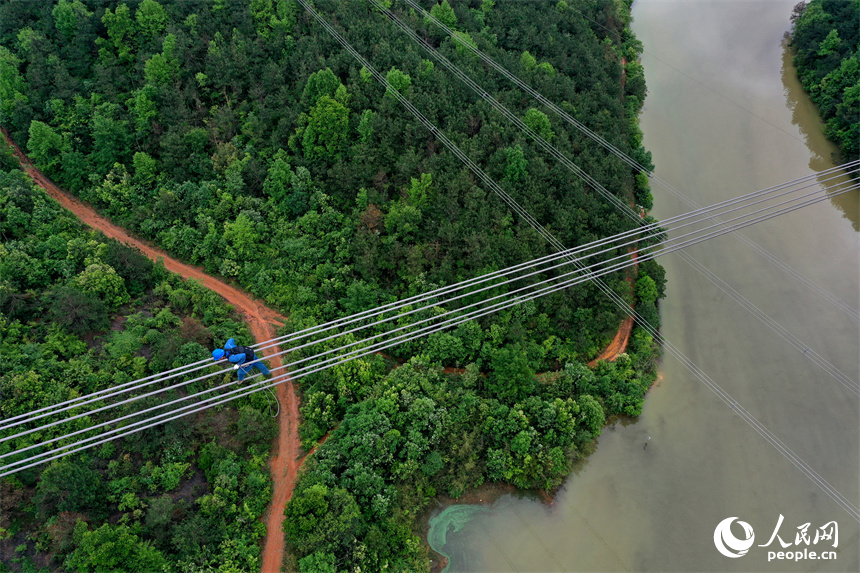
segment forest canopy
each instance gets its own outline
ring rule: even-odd
[[[791,16],[792,24],[791,44],[796,50],[794,61],[803,86],[817,106],[820,114],[825,123],[825,134],[839,145],[844,161],[860,159],[860,24],[860,0],[812,0],[807,3],[801,2],[796,5]]]
[[[122,225],[180,258],[241,285],[290,317],[284,331],[294,331],[549,254],[552,247],[493,194],[292,0],[137,2],[56,1],[0,4],[0,122],[47,175]],[[588,282],[395,348],[391,354],[357,360],[302,379],[302,440],[306,449],[329,437],[306,464],[286,511],[285,532],[294,570],[425,570],[428,550],[420,542],[420,516],[440,493],[455,497],[488,481],[549,490],[559,485],[611,415],[637,416],[655,374],[657,350],[651,335],[636,328],[625,356],[587,367],[617,330],[623,313]],[[267,484],[259,478],[262,455],[250,435],[223,444],[196,428],[173,459],[148,459],[142,449],[75,458],[3,486],[21,493],[14,536],[42,535],[46,542],[32,545],[76,571],[120,566],[115,561],[94,563],[96,546],[120,543],[130,564],[179,571],[204,570],[220,556],[240,569],[254,562],[258,530],[238,538],[220,507],[244,507],[257,517]],[[646,92],[627,0],[579,2],[484,2],[422,2],[431,13],[646,168],[652,167],[636,120]],[[147,344],[179,344],[173,333],[186,315],[197,316],[196,294],[144,264],[120,265],[127,257],[75,247],[76,235],[28,238],[27,208],[11,201],[3,207],[15,238],[4,237],[3,319],[26,345],[28,332],[53,333],[78,345],[106,338],[104,381],[135,376]],[[565,245],[574,246],[628,230],[634,225],[431,58],[368,3],[320,1],[313,4],[388,81]],[[404,3],[386,1],[403,21],[625,203],[651,209],[647,179],[525,96]],[[665,284],[663,269],[651,261],[604,277],[606,283],[656,326]],[[95,376],[63,377],[74,357],[57,355],[56,374],[38,374],[41,384],[70,380],[63,392],[89,392]],[[57,493],[56,482],[93,474],[115,489],[82,491],[71,499]],[[191,477],[218,487],[198,489],[195,503],[178,507],[168,488]],[[257,413],[263,397],[238,409],[243,422],[267,435]],[[207,343],[227,335],[226,323],[215,320],[199,338]],[[131,335],[114,334],[109,326],[125,315]],[[15,384],[36,384],[24,363]],[[36,509],[56,520],[39,529]],[[62,521],[62,534],[54,546],[50,526]],[[128,513],[123,523],[107,518]]]
[[[259,569],[260,550],[257,544],[265,531],[253,526],[271,501],[271,484],[266,461],[272,437],[277,431],[265,396],[257,394],[223,409],[167,423],[0,479],[0,571],[37,571],[36,562],[70,571],[151,570],[188,571],[223,564],[244,569]],[[249,339],[250,331],[220,297],[197,283],[183,281],[130,247],[88,230],[19,170],[0,170],[0,222],[3,230],[0,251],[0,419],[6,419],[209,357],[212,343],[233,336]],[[0,443],[0,455],[43,443],[73,431],[84,431],[80,438],[96,434],[85,430],[114,417],[128,414],[178,398],[180,391],[174,391]],[[223,375],[185,387],[198,392],[224,381]],[[2,432],[5,437],[22,428]],[[18,458],[4,458],[4,465]]]

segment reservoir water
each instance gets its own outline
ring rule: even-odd
[[[580,464],[549,508],[536,501],[507,495],[485,510],[459,513],[435,543],[450,559],[450,571],[860,571],[860,525],[681,365],[669,355],[663,359],[660,381],[649,392],[642,415],[635,423],[605,428],[595,452]],[[795,0],[707,1],[636,0],[633,29],[644,45],[643,61],[649,91],[641,119],[646,147],[652,152],[658,176],[703,206],[830,168],[835,147],[824,139],[815,109],[799,85],[783,38]],[[673,254],[661,259],[668,273],[668,296],[662,307],[663,333],[670,341],[855,506],[860,506],[860,399]],[[692,248],[691,254],[853,381],[860,380],[860,328],[857,321],[729,235]],[[860,307],[860,214],[857,192],[743,230],[745,235],[855,309]],[[746,555],[733,559],[718,553],[713,536],[718,523],[734,516],[754,529],[755,543]],[[795,546],[799,529],[807,523],[810,541],[818,528],[834,520],[838,526],[838,547],[829,542]],[[662,220],[690,209],[661,187],[654,184],[655,215]],[[835,550],[836,560],[768,561],[768,552],[803,550]],[[791,546],[784,549],[772,535],[782,514],[778,536]],[[742,526],[735,523],[730,532],[743,540]]]

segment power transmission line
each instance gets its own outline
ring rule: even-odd
[[[410,38],[499,112],[575,174],[581,178],[602,196],[616,207],[637,225],[645,225],[640,216],[627,205],[574,163],[568,156],[559,150],[496,99],[489,95],[484,89],[413,30],[377,0],[367,0],[372,4]],[[723,281],[688,253],[682,253],[682,260],[704,275],[711,282],[782,338],[801,350],[812,349],[810,345],[802,341],[729,285]],[[819,354],[804,352],[804,356],[820,367],[842,384],[852,380]],[[466,43],[462,38],[456,37],[450,29],[431,15],[426,15],[454,37],[461,43]],[[550,241],[558,250],[564,249],[561,243]]]
[[[449,36],[454,42],[478,56],[482,61],[497,71],[569,124],[606,149],[629,166],[647,175],[649,179],[659,184],[688,206],[700,209],[700,205],[630,157],[617,147],[579,121],[486,54],[460,37],[449,27],[426,11],[414,0],[404,0],[411,6]],[[860,322],[860,311],[846,303],[750,239],[741,234],[734,234],[735,238],[761,255],[839,309],[854,320]],[[576,10],[585,18],[610,32],[611,30]],[[397,18],[390,11],[384,10],[390,18]],[[379,8],[377,0],[368,0],[375,4]]]
[[[492,103],[497,104],[493,107],[501,108],[505,112],[507,116],[512,116],[519,126],[527,132],[534,139],[540,143],[576,173],[579,175],[587,177],[587,182],[611,202],[620,208],[628,217],[639,225],[643,225],[643,229],[647,227],[630,207],[625,204],[576,166],[563,154],[547,142],[527,126],[517,117],[512,114],[503,106],[490,97],[476,84],[446,59],[443,56],[436,54],[446,62],[446,67],[452,67],[459,72],[458,77],[462,78],[476,91],[482,94],[483,97]],[[559,242],[555,241],[536,220],[521,207],[499,186],[481,171],[479,175],[499,196],[503,198],[513,210],[519,214],[541,235],[558,249],[564,249],[563,245]],[[136,380],[115,388],[107,389],[96,393],[104,398],[111,397],[123,393],[119,390],[124,386],[132,390],[137,388]],[[55,411],[53,407],[46,407],[28,414],[23,414],[17,417],[21,419],[33,419],[29,416],[36,413],[36,420],[44,416],[39,413]],[[81,396],[56,406],[64,406],[68,403],[74,403],[78,405],[83,405],[98,401],[93,397],[88,397],[86,401]],[[478,167],[469,160],[458,148],[456,155],[468,165],[477,174]],[[442,137],[446,137],[439,132],[435,126],[420,115],[419,119],[433,132]],[[838,372],[834,367],[822,359],[825,363],[816,362],[829,373]],[[199,370],[207,367],[208,360],[203,360],[193,364],[193,371]],[[723,290],[727,294],[743,305],[753,305],[748,301],[744,300],[739,300],[740,294],[733,295]],[[175,377],[187,374],[182,368],[177,368],[177,373],[169,377]],[[385,11],[389,17],[397,21],[395,16],[376,3],[378,7]],[[420,43],[429,51],[436,52],[432,48],[425,45],[421,39],[415,39]],[[398,97],[405,106],[404,100],[396,90],[393,94]],[[719,204],[734,202],[739,200],[739,198],[735,198]],[[774,328],[782,329],[777,323],[771,320]],[[786,338],[793,336],[782,328]],[[697,211],[681,215],[681,217],[689,216]],[[814,175],[805,177],[794,181],[812,178]],[[419,112],[413,108],[409,108],[412,112],[418,114]],[[158,375],[152,375],[150,379],[158,378]],[[151,385],[156,383],[160,380],[152,380]],[[447,140],[450,145],[456,147],[450,140]],[[784,186],[792,183],[792,182],[780,184]],[[809,348],[809,346],[801,343],[802,346]],[[813,356],[809,356],[810,360],[814,361]],[[670,218],[665,221],[670,221],[675,218]],[[781,187],[776,185],[773,189]],[[208,377],[204,376],[195,380]],[[0,431],[4,426],[0,425]]]
[[[822,199],[828,198],[832,195],[827,195],[823,197],[813,200],[807,201],[806,203],[784,208],[781,212],[787,212],[807,205]],[[747,226],[750,224],[764,220],[769,217],[769,216],[761,216],[757,218],[750,221],[747,221],[742,224],[738,224],[735,228],[738,228],[742,226]],[[300,1],[306,9],[314,15],[319,21],[320,18],[313,10],[308,7],[304,0],[300,0]],[[596,273],[589,272],[587,276],[583,277],[580,277],[580,280],[590,280],[599,275],[595,274]],[[622,304],[624,300],[621,300],[619,295],[613,291],[610,290],[611,296],[615,296],[616,300],[620,300]],[[524,301],[521,297],[520,299],[514,300],[513,302],[509,303],[509,307],[515,304],[518,304]],[[561,286],[558,287],[554,290],[560,290],[569,286],[571,286],[571,284],[566,283]],[[484,312],[483,314],[488,314],[492,312],[496,312],[498,310],[497,308],[493,308],[493,309]],[[473,316],[468,318],[460,319],[459,322],[463,322],[467,320],[471,320],[476,317]],[[678,245],[677,247],[673,247],[672,251],[676,248],[682,248],[685,246],[689,246],[687,245]],[[242,395],[248,395],[246,394],[251,393],[257,391],[252,389],[244,394]],[[716,236],[723,233],[719,232],[715,232],[717,233],[712,233],[712,236]],[[813,473],[812,475],[808,474],[806,474],[810,476],[810,479],[813,479],[815,474]],[[104,441],[108,441],[115,438],[121,436],[114,436],[113,438],[109,438],[109,439]],[[785,457],[789,457],[788,454],[783,451],[782,454],[787,456]],[[616,269],[612,269],[605,271],[607,272],[611,272]],[[541,295],[536,295],[532,297],[532,298],[536,298],[538,296],[543,296]],[[389,346],[400,342],[396,342],[392,344],[388,342]],[[86,447],[90,447],[93,445],[98,445],[96,444],[91,444],[88,446],[84,446]],[[45,461],[49,461],[47,460],[43,460],[39,462],[36,463],[42,463]],[[366,353],[375,352],[375,350],[371,350]],[[290,374],[286,374],[282,376],[285,378]],[[817,482],[823,488],[825,487],[821,483]],[[637,316],[635,312],[630,309],[633,314]],[[855,507],[855,516],[858,515]],[[697,239],[697,241],[706,240],[704,239]],[[68,453],[62,455],[66,455],[72,452],[66,452]],[[647,258],[651,258],[651,256],[655,256],[657,255],[652,255]],[[642,261],[643,260],[648,260],[643,257]],[[20,469],[15,471],[18,471],[24,468],[18,468]],[[305,375],[311,372],[306,372],[308,373],[302,374]],[[635,264],[633,263],[628,263],[628,265],[631,264]],[[666,252],[672,252],[668,250],[667,250]],[[322,24],[325,21],[321,21]],[[641,317],[639,317],[639,320],[641,320]],[[164,421],[160,422],[158,423],[163,423]],[[826,481],[822,483],[826,484]],[[525,299],[527,300],[531,300],[531,298],[530,299]],[[188,415],[186,414],[188,413],[184,414],[182,415]],[[775,215],[770,215],[770,216],[774,216]],[[650,325],[647,326],[650,328]],[[656,334],[659,336],[659,333]],[[180,416],[175,416],[178,417],[182,417]],[[605,274],[607,273],[603,273],[601,274]],[[204,409],[206,408],[202,408],[200,409]],[[787,451],[790,452],[790,450]],[[449,326],[451,325],[446,325]],[[210,406],[205,406],[208,407]],[[810,470],[811,472],[811,467]],[[832,494],[827,494],[830,495]]]
[[[386,81],[371,66],[356,52],[348,42],[340,36],[338,32],[331,27],[308,3],[306,0],[299,0],[299,1],[305,9],[308,12],[336,39],[337,39],[341,45],[345,48],[371,72],[378,80],[382,81],[385,86],[390,89]],[[860,522],[860,514],[855,507],[851,506],[854,511],[853,516]],[[604,285],[599,285],[597,286],[602,286],[606,288],[606,290],[603,289],[607,294],[612,293],[610,296],[614,295],[617,296],[613,291]],[[394,90],[394,94],[397,96],[400,94]],[[650,328],[656,332],[656,329],[651,328],[649,324],[649,328]],[[397,98],[402,101],[403,101],[403,98]],[[812,479],[811,475],[807,474],[811,479]]]
[[[701,209],[665,220],[675,224],[672,230],[679,229],[710,217],[710,213],[714,211],[720,211],[723,216],[741,209],[760,204],[770,199],[782,197],[794,191],[784,191],[796,184],[804,183],[815,176],[808,176],[796,180],[747,194],[743,196],[723,201],[712,207]],[[96,392],[92,396],[99,395],[76,403],[59,407],[48,407],[26,414],[19,415],[10,420],[4,425],[0,425],[0,431],[14,427],[43,418],[47,416],[95,402],[127,392],[140,389],[174,377],[181,376],[189,372],[199,370],[212,364],[205,360],[194,364],[199,365],[182,372],[180,368],[169,371],[174,373],[156,380],[158,374],[141,379],[145,382],[134,387],[122,389],[109,394],[104,394],[105,391]],[[610,244],[622,238],[636,237],[623,244],[616,244],[598,253],[591,253],[589,256],[608,252],[617,248],[634,245],[638,241],[642,241],[646,238],[637,234],[645,229],[658,231],[654,236],[659,236],[661,229],[655,222],[641,228],[627,231],[605,239],[596,241],[584,246],[571,250],[567,250],[553,237],[543,229],[544,234],[554,245],[557,249],[567,251],[563,256],[569,256],[574,253],[583,253],[596,246]],[[152,396],[171,389],[175,389],[220,374],[215,372],[164,388],[139,395],[133,398],[97,408],[93,410],[54,422],[40,428],[52,427],[62,423],[68,422],[130,402]],[[857,384],[812,352],[809,357],[850,389]],[[10,439],[32,433],[37,430],[33,429],[0,439],[0,443]],[[382,321],[377,321],[377,324],[405,316],[427,308],[409,311]],[[781,205],[817,194],[817,191],[805,195],[784,201],[776,205]],[[291,348],[295,351],[322,342],[319,340],[296,347]],[[322,340],[330,340],[342,336],[347,333],[338,333]],[[442,291],[447,290],[456,290],[464,285],[453,285],[455,286],[437,290]],[[479,277],[465,282],[475,284],[484,280]],[[798,341],[795,346],[804,350],[808,348]],[[344,324],[350,317],[332,322]],[[400,308],[406,305],[399,303],[391,303],[385,306],[395,305]],[[494,285],[474,292],[480,292],[489,288],[495,288],[500,285]],[[365,326],[348,331],[349,333],[369,327]],[[455,300],[469,295],[462,295],[449,300]],[[278,343],[274,342],[262,348],[267,348]],[[810,187],[806,185],[795,190],[800,190]],[[712,225],[701,230],[706,230],[718,225]],[[290,335],[276,340],[289,339]],[[329,326],[322,330],[328,330],[334,327]],[[425,295],[417,295],[418,300]],[[757,212],[756,211],[743,216],[748,216]],[[285,351],[274,355],[286,353]],[[313,331],[312,328],[305,331]],[[199,366],[201,362],[206,364]],[[687,236],[683,234],[680,238]],[[305,334],[299,338],[309,335]]]
[[[308,7],[306,3],[302,0],[300,0],[305,8],[315,16],[319,20],[321,20],[321,23],[325,25],[324,20],[321,19],[313,10]],[[798,205],[783,209],[783,212],[786,212],[790,210],[794,210],[807,204],[812,204],[808,201],[807,203]],[[758,218],[750,221],[745,222],[743,225],[744,226],[757,222],[764,219],[761,217]],[[595,275],[594,273],[590,273],[585,277],[583,278],[591,280]],[[611,296],[615,296],[617,300],[621,300],[618,294],[610,290]],[[818,485],[823,488],[827,485],[826,482],[820,483],[822,482],[815,482],[820,484]],[[814,482],[815,475],[813,471],[813,474],[807,474]],[[515,300],[512,304],[518,304],[524,301],[520,300]],[[494,312],[498,309],[493,309],[491,310],[484,313]],[[466,320],[470,320],[473,318],[471,317],[467,319],[463,319],[459,322],[462,322]],[[783,455],[787,455],[785,456],[788,457],[788,454],[784,451],[782,451]],[[569,285],[565,285],[560,287],[561,288],[566,288],[566,286],[571,286]],[[43,460],[39,462],[36,463],[42,463],[45,461],[49,461],[47,460]],[[98,445],[96,444],[90,444],[90,446],[86,446],[84,447],[89,447],[93,445]],[[855,507],[855,516],[860,514],[857,514],[856,509]],[[249,390],[249,392],[254,392],[255,390],[251,389],[253,390]],[[108,440],[110,439],[114,439],[115,437],[119,437],[120,436],[116,436],[113,438],[109,438]],[[676,247],[681,249],[681,246]],[[827,495],[831,495],[831,497],[833,497],[830,493]],[[284,377],[288,376],[289,375],[284,375]],[[718,232],[717,232],[717,234],[722,234]],[[812,471],[810,467],[809,469],[811,471]],[[638,318],[641,320],[641,317]],[[650,325],[647,326],[650,328]],[[829,196],[825,196],[825,198],[827,197]],[[659,337],[659,333],[657,333],[658,335]],[[68,452],[66,453],[70,453],[72,452]],[[24,468],[20,468],[18,469],[22,469]],[[817,199],[820,200],[822,199]],[[704,239],[699,239],[702,240]],[[372,352],[374,351],[369,351]],[[186,415],[188,414],[183,414]],[[176,416],[179,417],[181,416]],[[158,422],[161,423],[163,422]],[[62,454],[65,455],[67,454]],[[838,498],[833,498],[836,499]]]
[[[590,258],[599,255],[608,255],[625,247],[632,248],[640,242],[661,237],[665,231],[656,225],[649,225],[653,232],[650,237],[637,234],[635,230],[624,232],[609,238],[603,239],[572,249],[567,249],[559,254],[551,255],[526,263],[491,273],[487,277],[500,277],[537,267],[542,264],[554,263],[561,258],[569,259],[574,255],[580,255],[580,259]],[[166,387],[135,396],[126,400],[99,407],[95,409],[5,437],[0,439],[0,443],[23,436],[61,424],[66,423],[121,405],[159,394],[166,391],[179,388],[204,379],[219,375],[222,372],[212,372],[203,376],[188,380]],[[435,305],[448,303],[521,280],[535,276],[539,274],[565,266],[568,262],[541,269],[536,271],[474,290],[443,300],[438,299],[439,294],[447,294],[459,291],[468,286],[473,286],[487,281],[486,277],[480,277],[437,290],[431,298],[436,300]],[[374,324],[361,326],[301,345],[292,347],[291,349],[274,354],[274,356],[292,352],[349,334],[396,319],[400,320],[409,315],[432,308],[428,306],[409,310],[390,317],[378,320]],[[34,412],[15,417],[22,418],[0,427],[0,431],[10,429],[27,423],[31,423],[39,419],[91,403],[103,400],[107,395],[100,396],[82,402],[34,415]],[[775,208],[793,204],[800,200],[819,195],[816,191],[778,203],[767,208],[761,208],[754,211],[737,216],[732,221],[745,219],[753,215],[771,210]],[[694,236],[717,226],[711,225],[674,238],[665,242],[670,245],[688,236]],[[695,224],[697,220],[690,221],[688,215],[682,215],[674,218],[678,224],[672,229],[675,230]],[[747,205],[756,205],[762,202],[758,197],[773,191],[766,190],[746,195]],[[182,374],[173,373],[160,380],[150,380],[153,376],[145,378],[145,382],[141,384],[135,389],[139,389],[171,378]],[[723,215],[739,210],[734,201],[726,201],[721,203]],[[609,260],[626,259],[628,255],[622,254]],[[115,395],[129,392],[134,389],[124,389],[115,393]],[[706,220],[708,217],[706,212],[699,216],[698,220]],[[304,361],[298,361],[286,366],[291,366],[299,364]],[[263,348],[267,348],[276,344],[274,341]],[[595,267],[607,261],[590,265]],[[200,370],[199,366],[188,370]],[[281,339],[290,339],[289,335]],[[330,330],[328,327],[320,330]],[[603,247],[598,251],[592,250]],[[398,308],[407,306],[402,304]],[[0,459],[6,456],[0,455]],[[784,195],[780,193],[777,197]],[[412,302],[422,302],[418,300]]]
[[[561,279],[566,279],[558,284],[543,287],[538,290],[520,295],[513,299],[494,303],[491,307],[478,309],[464,316],[453,316],[440,324],[429,325],[420,329],[352,351],[348,354],[327,359],[323,364],[317,363],[279,376],[272,380],[264,381],[192,404],[122,427],[21,460],[0,467],[0,477],[62,457],[133,433],[255,393],[261,389],[275,386],[291,378],[296,379],[433,333],[448,329],[459,324],[559,291],[633,265],[637,261],[625,261],[594,272],[588,269],[584,277],[580,269],[475,304],[482,304],[503,296]],[[748,221],[740,222],[731,229],[720,229],[702,237],[694,237],[685,242],[667,240],[662,245],[672,245],[662,249],[655,247],[638,257],[638,261],[646,261],[659,255],[675,251],[726,233],[733,229],[753,224],[857,188],[856,184],[847,189],[823,196],[798,205],[789,206]],[[89,431],[95,428],[127,419],[132,416],[162,408],[203,394],[235,385],[238,380],[223,385],[133,414],[0,456],[4,458]],[[363,344],[382,335],[375,336],[340,347],[336,351]],[[631,307],[630,311],[642,325],[647,324]],[[419,322],[398,328],[393,332],[415,327]],[[615,300],[626,305],[619,295],[613,292]],[[442,316],[459,313],[459,310],[445,312]],[[646,329],[652,334],[656,332],[649,324]],[[323,356],[332,352],[331,350],[311,358]],[[433,320],[439,317],[432,317],[421,322]],[[559,257],[566,257],[567,253],[561,253]],[[614,259],[625,258],[622,254]],[[77,448],[70,451],[62,452],[71,448]]]

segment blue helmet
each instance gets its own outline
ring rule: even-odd
[[[218,348],[220,349],[217,349],[212,352],[213,360],[217,361],[223,358],[225,354],[225,350]]]

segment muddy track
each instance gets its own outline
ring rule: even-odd
[[[592,368],[596,365],[599,360],[614,361],[619,355],[625,351],[627,346],[634,322],[633,318],[628,316],[623,320],[621,325],[610,344],[593,360],[587,363]]]
[[[11,138],[5,129],[0,128],[5,139],[13,148],[22,168],[35,182],[64,207],[74,213],[82,222],[112,238],[139,249],[151,260],[163,259],[166,269],[187,278],[192,278],[222,296],[240,312],[249,325],[255,341],[259,343],[276,338],[276,328],[284,323],[286,318],[244,292],[222,281],[207,275],[202,269],[179,262],[147,242],[135,237],[97,213],[94,209],[62,190],[39,171]],[[270,464],[273,483],[273,500],[265,519],[267,534],[264,542],[262,571],[266,573],[278,571],[283,560],[284,538],[282,527],[284,509],[292,494],[298,471],[302,461],[298,428],[299,418],[298,401],[292,381],[277,386],[277,395],[281,406],[278,419],[279,430]],[[274,369],[282,366],[281,356],[267,358]],[[281,351],[277,346],[262,352],[267,356]]]
[[[622,322],[619,329],[608,346],[593,360],[587,363],[588,366],[593,368],[599,360],[613,361],[626,350],[634,324],[634,318],[628,315]],[[635,288],[635,277],[638,272],[638,250],[630,246],[629,250],[631,257],[634,261],[633,271],[634,275],[626,278],[632,292]]]
[[[13,148],[22,168],[33,180],[64,207],[74,213],[82,222],[112,238],[139,249],[152,260],[163,259],[166,269],[187,278],[192,278],[222,296],[241,313],[250,327],[254,340],[259,343],[276,337],[276,327],[283,324],[286,318],[241,290],[208,275],[201,269],[178,261],[141,239],[132,236],[124,229],[111,223],[106,217],[100,215],[91,207],[61,189],[37,169],[11,138],[5,128],[0,128],[4,138]],[[279,430],[270,464],[273,486],[273,499],[265,518],[267,533],[264,541],[261,572],[266,573],[279,571],[284,555],[283,515],[286,504],[290,499],[296,482],[298,470],[305,458],[301,456],[301,446],[298,433],[299,406],[292,380],[277,387],[278,399],[281,405],[278,418]],[[624,321],[610,344],[589,366],[593,367],[598,360],[613,360],[626,349],[634,321],[628,316]],[[267,358],[274,369],[282,366],[281,356]],[[275,346],[263,352],[264,356],[281,351]]]

